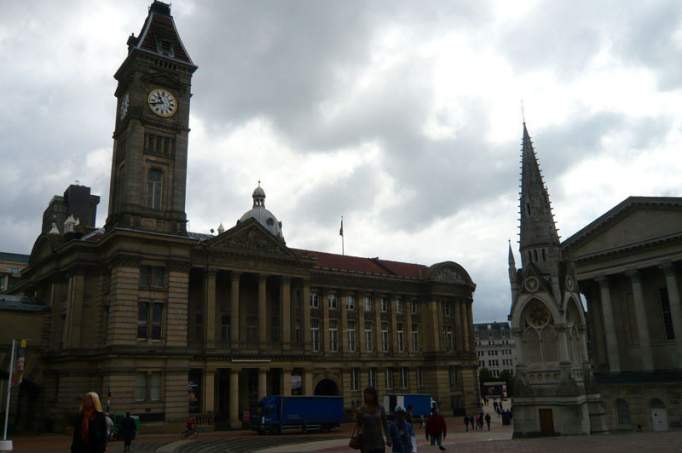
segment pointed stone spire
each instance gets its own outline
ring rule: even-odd
[[[545,263],[560,258],[560,243],[551,208],[549,197],[525,122],[523,122],[522,165],[520,204],[520,250],[524,269],[529,261],[534,263],[541,268],[545,268]]]
[[[511,245],[511,241],[509,239],[508,259],[509,270],[514,269],[516,269],[515,260]]]

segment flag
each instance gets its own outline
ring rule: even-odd
[[[339,233],[340,236],[344,236],[343,227],[343,218],[342,216],[341,221]]]

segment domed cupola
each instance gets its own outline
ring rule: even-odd
[[[238,224],[245,221],[250,218],[253,218],[266,228],[269,232],[282,241],[284,240],[282,233],[282,224],[269,210],[265,208],[265,200],[266,196],[259,180],[257,188],[253,192],[252,196],[253,200],[253,207],[248,211],[238,220]]]

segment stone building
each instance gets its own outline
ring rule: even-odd
[[[524,122],[523,127],[520,206],[520,252],[522,267],[517,270],[510,244],[509,251],[509,275],[512,293],[511,322],[517,360],[512,404],[514,409],[514,437],[561,434],[587,434],[603,430],[603,411],[599,396],[591,384],[592,376],[587,349],[587,323],[581,301],[573,263],[563,255],[549,200],[530,137]]]
[[[90,228],[73,216],[67,227],[49,228],[37,238],[18,290],[49,306],[43,344],[43,413],[56,420],[77,408],[78,395],[90,390],[99,391],[112,411],[129,410],[147,423],[180,424],[192,413],[214,415],[216,421],[238,427],[243,413],[265,394],[342,394],[347,409],[360,402],[362,388],[371,385],[381,392],[420,392],[432,394],[446,410],[473,411],[478,404],[475,379],[477,366],[472,332],[472,303],[475,286],[464,268],[450,261],[429,266],[372,258],[361,258],[290,248],[285,242],[280,221],[265,206],[265,191],[259,185],[253,193],[253,205],[234,226],[215,235],[188,233],[185,209],[191,79],[196,67],[184,47],[167,4],[154,1],[139,35],[128,38],[128,56],[115,74],[117,103],[108,216],[104,228]],[[94,201],[81,196],[75,204]]]
[[[19,281],[21,274],[21,270],[27,266],[29,257],[28,255],[15,253],[4,252],[0,252],[0,294],[5,292],[17,282]]]
[[[563,242],[563,253],[574,262],[580,288],[587,303],[589,334],[589,348],[596,383],[605,402],[608,425],[611,430],[625,429],[663,430],[682,425],[682,311],[680,303],[680,287],[682,252],[682,198],[664,197],[629,197]]]
[[[492,376],[499,377],[503,371],[514,372],[514,339],[508,322],[494,322],[492,323],[477,323],[473,325],[474,333],[474,341],[479,363],[479,368],[485,368],[490,370]]]

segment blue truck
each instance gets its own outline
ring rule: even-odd
[[[394,413],[396,407],[401,406],[404,410],[409,406],[413,406],[413,417],[419,419],[423,419],[431,414],[431,409],[437,404],[430,394],[389,394],[384,396],[384,406],[390,415]]]
[[[318,430],[329,430],[340,425],[344,417],[343,398],[338,396],[283,396],[273,395],[264,397],[258,404],[256,415],[252,420],[252,428],[261,433],[279,433],[289,430],[299,430],[303,432]]]

